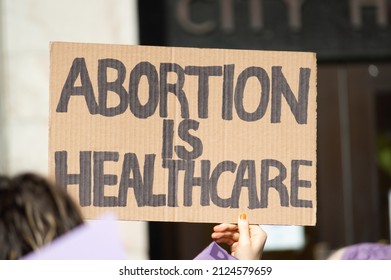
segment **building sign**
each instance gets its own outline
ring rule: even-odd
[[[165,24],[161,26],[166,37],[166,44],[172,46],[181,46],[273,50],[308,51],[317,53],[318,60],[369,58],[380,58],[391,57],[391,32],[390,21],[391,0],[250,0],[246,1],[222,0],[165,0]]]

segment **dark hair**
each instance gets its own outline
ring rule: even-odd
[[[24,255],[39,248],[72,229],[78,225],[82,224],[83,220],[78,208],[72,199],[65,190],[52,184],[45,178],[39,175],[30,173],[24,173],[14,177],[0,176],[0,259],[18,259]]]

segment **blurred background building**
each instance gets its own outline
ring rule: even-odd
[[[270,244],[264,255],[264,259],[323,259],[332,251],[340,247],[359,242],[390,242],[391,142],[391,0],[145,0],[2,0],[0,8],[0,56],[0,172],[13,173],[29,170],[47,174],[48,129],[49,41],[64,41],[198,47],[316,52],[318,63],[317,89],[318,93],[318,153],[317,180],[318,202],[317,225],[313,227],[267,227]],[[127,243],[130,259],[192,259],[210,243],[211,224],[120,222]]]
[[[138,44],[138,28],[137,5],[136,1],[122,0],[111,1],[103,0],[0,0],[0,7],[0,105],[0,173],[14,174],[19,172],[32,171],[46,175],[48,171],[48,126],[49,104],[49,42],[54,41],[85,42],[129,44]],[[139,222],[127,222],[119,221],[130,258],[139,259],[148,259],[148,232],[147,223]]]

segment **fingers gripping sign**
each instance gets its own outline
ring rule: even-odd
[[[238,216],[238,225],[232,224],[220,224],[214,227],[214,231],[212,234],[212,238],[218,243],[224,243],[231,247],[231,254],[235,257],[239,259],[248,260],[256,260],[261,258],[263,252],[264,246],[266,242],[267,236],[266,232],[258,225],[250,225],[247,219],[247,215],[245,213]]]

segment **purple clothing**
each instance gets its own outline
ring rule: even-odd
[[[214,241],[213,242],[194,258],[194,260],[236,260],[238,259],[232,256],[224,249],[220,246]]]
[[[341,259],[346,260],[391,260],[391,245],[382,244],[378,243],[360,243],[346,247]]]

